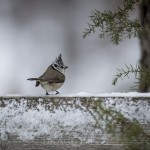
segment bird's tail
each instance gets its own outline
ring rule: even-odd
[[[40,79],[38,78],[28,78],[27,80],[33,81],[38,80]]]

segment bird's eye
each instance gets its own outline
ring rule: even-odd
[[[60,67],[63,69],[63,66]]]

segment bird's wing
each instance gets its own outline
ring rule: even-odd
[[[46,81],[50,83],[60,83],[64,82],[64,80],[57,78],[40,78],[40,81]]]
[[[52,66],[49,66],[45,72],[44,71],[43,76],[42,74],[39,78],[40,81],[48,81],[50,83],[61,83],[65,81],[65,76],[61,73],[53,69]]]

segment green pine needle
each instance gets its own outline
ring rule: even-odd
[[[120,7],[115,11],[113,12],[109,10],[102,12],[99,11],[95,9],[91,11],[91,16],[89,16],[90,20],[90,21],[88,24],[88,26],[83,33],[83,38],[87,38],[86,37],[96,33],[96,30],[98,33],[100,38],[110,37],[110,40],[117,45],[124,38],[140,37],[141,36],[145,33],[144,29],[142,27],[140,20],[136,18],[135,19],[131,19],[129,14],[134,8],[141,0],[124,0],[122,8]]]
[[[117,69],[117,73],[116,73],[115,77],[112,82],[113,85],[116,85],[119,79],[124,79],[122,78],[128,77],[129,79],[129,74],[133,74],[135,78],[135,79],[138,81],[134,83],[137,84],[131,88],[134,89],[134,88],[139,86],[139,84],[148,85],[149,87],[150,83],[150,69],[146,68],[142,68],[138,65],[137,64],[134,68],[132,65],[127,66],[129,65],[125,65],[125,69],[121,68],[122,69]],[[138,74],[140,74],[140,78],[139,79]]]

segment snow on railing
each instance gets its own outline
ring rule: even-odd
[[[97,147],[104,147],[110,149],[114,147],[120,148],[122,145],[119,141],[118,136],[114,136],[106,129],[110,123],[118,125],[119,126],[115,129],[115,133],[119,134],[121,129],[118,121],[125,118],[125,125],[130,121],[136,120],[142,127],[142,128],[149,136],[150,132],[150,94],[140,94],[136,93],[120,94],[118,93],[93,95],[84,93],[79,93],[75,95],[72,94],[55,96],[37,96],[39,97],[31,96],[0,96],[0,150],[7,149],[17,149],[19,145],[21,149],[41,148],[43,150],[50,148],[55,149],[59,149],[59,147],[66,149],[66,147],[77,147],[83,150],[89,146],[91,150]],[[118,115],[120,117],[118,120]]]

